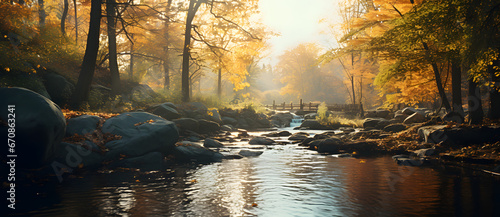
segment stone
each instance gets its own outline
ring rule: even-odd
[[[322,125],[316,120],[304,120],[300,126],[302,128],[306,128],[314,130],[326,130],[330,129],[330,127]]]
[[[380,122],[384,120],[385,119],[375,118],[366,118],[365,120],[364,118],[363,124],[363,128],[375,128],[379,123]]]
[[[302,141],[308,138],[309,136],[309,134],[304,132],[299,132],[295,133],[287,139],[290,140],[297,140]]]
[[[145,171],[147,171],[162,170],[164,166],[164,157],[162,153],[158,152],[151,152],[144,155],[136,157],[122,159],[122,160],[111,163],[108,167],[111,168],[130,168],[139,169]]]
[[[66,132],[66,136],[71,136],[75,134],[84,135],[88,133],[92,133],[96,129],[99,122],[99,121],[103,119],[97,116],[89,115],[81,115],[81,116],[73,118],[67,120]]]
[[[52,101],[57,104],[61,106],[68,104],[70,100],[75,87],[72,83],[68,82],[63,76],[53,73],[48,73],[43,76],[43,82],[48,94],[49,94]]]
[[[420,139],[427,143],[432,143],[436,144],[443,143],[443,145],[447,145],[455,147],[461,147],[465,145],[476,144],[489,143],[496,142],[500,140],[500,126],[488,126],[467,128],[455,127],[448,128],[447,125],[434,125],[418,128],[418,134]]]
[[[376,112],[376,117],[379,118],[385,118],[390,117],[388,116],[392,113],[390,111],[383,109],[378,109],[374,112]]]
[[[275,141],[271,139],[263,137],[256,137],[252,138],[249,142],[249,144],[256,145],[270,145],[275,144]]]
[[[314,135],[314,137],[312,137],[316,140],[323,139],[332,138],[330,137],[335,137],[335,132],[329,131],[331,132],[326,132],[319,134]]]
[[[148,102],[153,101],[156,96],[158,95],[152,88],[145,84],[138,84],[137,86],[133,87],[130,93],[131,100],[134,102],[139,103]]]
[[[316,150],[320,153],[338,153],[343,143],[340,139],[332,137],[327,139],[317,140],[310,143],[310,147],[315,149]]]
[[[177,119],[181,117],[181,114],[174,108],[170,105],[172,103],[164,103],[152,107],[146,110],[153,114],[157,115],[167,120],[172,120]]]
[[[278,132],[272,132],[267,134],[263,134],[262,136],[269,137],[284,137],[292,135],[289,131],[280,131]]]
[[[203,119],[198,121],[199,125],[199,129],[198,132],[202,134],[213,133],[219,131],[221,128],[219,124],[213,121],[205,120],[204,121]]]
[[[384,131],[389,132],[394,132],[392,133],[400,132],[406,129],[406,125],[402,124],[390,124],[383,128]]]
[[[244,150],[240,150],[240,152],[238,154],[245,157],[252,157],[259,156],[264,152],[262,151],[258,151]]]
[[[41,167],[46,164],[50,163],[54,158],[56,153],[56,148],[61,142],[65,134],[66,124],[65,118],[59,107],[55,103],[43,96],[30,90],[23,88],[0,88],[0,94],[1,98],[0,103],[0,122],[4,123],[0,125],[0,136],[4,146],[0,160],[5,160],[8,154],[19,154],[20,158],[16,158],[16,168],[27,168],[32,169]],[[15,153],[8,152],[8,139],[14,139],[15,143]],[[13,126],[15,130],[9,138],[9,123]]]
[[[168,155],[172,150],[179,137],[179,132],[174,122],[168,121],[158,116],[144,112],[127,112],[109,119],[103,124],[102,131],[104,133],[109,133],[122,136],[121,140],[114,140],[107,143],[105,145],[109,150],[106,154],[106,159],[109,160],[116,159],[123,155],[130,157],[137,157],[152,152],[159,152]]]
[[[271,125],[272,124],[276,127],[289,127],[291,122],[293,118],[293,115],[290,113],[278,113],[270,117],[271,121]]]
[[[205,138],[204,144],[203,146],[207,148],[220,148],[225,146],[220,142],[216,140],[208,138],[206,140]]]
[[[424,116],[418,112],[415,112],[404,120],[403,123],[406,124],[421,123],[425,121],[426,120]]]
[[[175,144],[174,155],[176,160],[180,162],[194,162],[203,163],[220,162],[224,159],[224,155],[201,146],[199,144],[187,141],[182,141]]]
[[[220,112],[216,109],[215,109],[208,110],[208,113],[210,120],[220,124],[223,123],[221,116],[219,113]]]
[[[187,130],[195,132],[198,132],[199,130],[199,124],[197,120],[190,118],[179,118],[181,119],[177,119],[173,120],[173,121],[177,127],[181,130]]]

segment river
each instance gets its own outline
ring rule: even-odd
[[[500,179],[480,173],[463,169],[438,166],[430,167],[411,167],[399,166],[388,156],[349,158],[340,158],[334,155],[322,155],[294,144],[269,146],[251,146],[241,141],[220,151],[233,153],[243,148],[259,149],[265,151],[261,156],[223,161],[206,165],[195,165],[175,167],[164,171],[143,172],[135,171],[100,171],[96,173],[75,174],[73,178],[67,178],[61,183],[48,188],[41,188],[34,198],[26,200],[19,199],[19,203],[33,203],[32,212],[23,214],[35,216],[500,216]],[[310,131],[310,133],[318,133],[322,131]],[[256,135],[266,132],[250,133]]]

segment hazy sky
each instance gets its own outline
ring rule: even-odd
[[[283,51],[291,49],[301,43],[308,42],[315,42],[326,47],[331,46],[334,41],[328,33],[328,23],[320,23],[320,20],[326,18],[330,20],[336,20],[338,9],[338,0],[260,0],[259,5],[261,11],[262,21],[264,24],[272,28],[272,30],[280,34],[280,36],[274,37],[268,42],[272,45],[269,61],[273,64],[277,62],[276,58],[283,53]],[[322,34],[323,32],[328,34]]]

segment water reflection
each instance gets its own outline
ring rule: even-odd
[[[196,167],[180,167],[169,170],[150,173],[127,171],[84,175],[83,178],[66,180],[52,192],[47,192],[47,195],[59,195],[53,205],[29,214],[36,216],[410,216],[461,215],[499,216],[500,192],[500,180],[465,170],[435,167],[431,168],[404,167],[396,165],[390,157],[381,157],[360,159],[350,158],[339,158],[321,155],[294,145],[268,147],[260,157],[226,161]]]

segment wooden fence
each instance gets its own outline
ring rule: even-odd
[[[321,103],[313,103],[311,102],[307,103],[303,103],[301,98],[300,103],[292,103],[294,102],[286,103],[285,102],[278,104],[277,105],[274,99],[272,105],[266,105],[266,108],[279,111],[290,111],[294,110],[307,111],[317,111],[318,107]],[[327,107],[329,111],[341,111],[346,112],[359,113],[361,110],[361,106],[358,104],[327,104]]]

